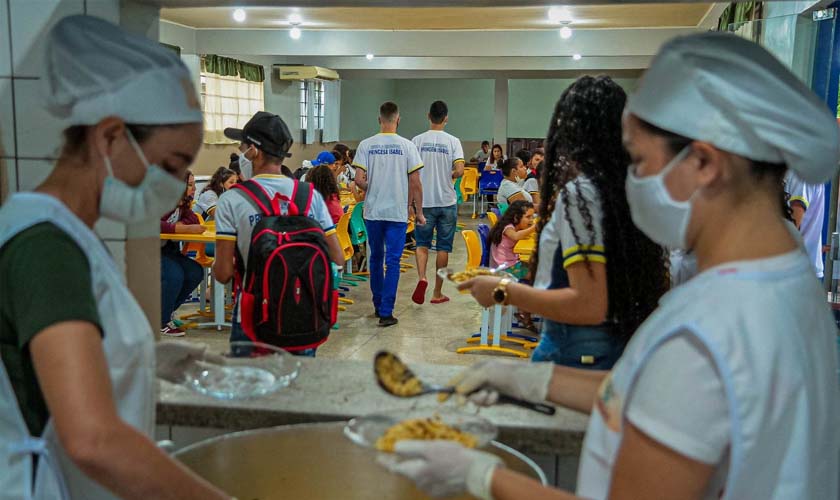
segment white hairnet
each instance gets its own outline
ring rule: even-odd
[[[827,181],[836,170],[840,159],[840,135],[837,123],[825,104],[776,58],[759,45],[734,35],[722,33],[706,33],[675,38],[663,47],[643,77],[638,91],[629,99],[626,110],[652,125],[689,138],[708,142],[723,150],[757,161],[784,163],[806,182],[815,183]]]
[[[67,125],[92,125],[109,116],[117,116],[131,124],[160,125],[202,122],[202,114],[189,71],[174,52],[149,39],[129,33],[111,23],[95,17],[78,15],[64,18],[49,32],[46,50],[46,73],[45,77],[47,110]]]

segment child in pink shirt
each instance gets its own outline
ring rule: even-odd
[[[490,232],[489,237],[491,256],[496,266],[505,265],[507,270],[519,279],[524,278],[527,273],[518,256],[514,251],[514,247],[518,241],[531,237],[537,227],[533,224],[534,206],[530,201],[519,200],[512,203]]]

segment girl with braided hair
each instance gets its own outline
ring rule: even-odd
[[[609,369],[620,356],[629,337],[656,307],[660,297],[668,288],[667,253],[638,230],[632,222],[624,190],[629,158],[621,143],[621,118],[626,99],[624,90],[607,76],[584,76],[564,91],[556,105],[549,128],[540,197],[539,243],[532,259],[534,287],[513,283],[504,290],[511,304],[545,317],[541,339],[532,356],[532,361],[551,361],[562,365],[595,369]],[[486,305],[493,303],[500,281],[495,278],[482,278],[469,285],[478,301]]]

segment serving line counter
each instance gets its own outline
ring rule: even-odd
[[[434,395],[410,399],[395,398],[383,392],[375,382],[371,361],[357,361],[311,358],[300,358],[302,365],[300,374],[291,386],[263,398],[247,400],[223,401],[199,394],[185,387],[161,381],[157,409],[158,439],[172,439],[178,448],[202,439],[223,433],[282,425],[342,421],[365,414],[393,410],[437,407],[437,401]],[[553,417],[510,406],[497,406],[479,409],[479,414],[496,425],[500,431],[496,440],[533,458],[545,470],[550,482],[565,485],[574,480],[574,472],[587,422],[587,416],[559,408]],[[421,379],[433,383],[444,383],[461,370],[461,366],[412,364],[411,368]],[[456,403],[451,400],[441,408],[453,409]],[[476,408],[470,404],[463,410],[475,412]]]

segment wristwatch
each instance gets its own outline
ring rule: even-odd
[[[512,281],[508,278],[504,278],[499,281],[497,287],[493,291],[493,298],[496,303],[500,305],[507,305],[508,296],[507,287]]]

